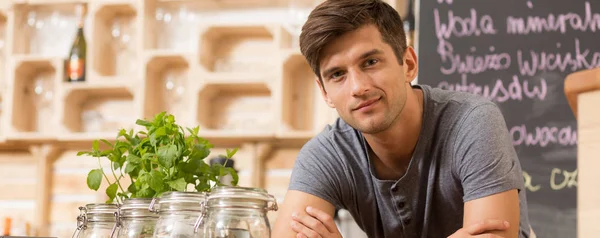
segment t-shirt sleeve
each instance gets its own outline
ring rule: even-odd
[[[300,191],[316,196],[325,200],[337,207],[343,207],[343,191],[347,191],[347,184],[342,182],[345,176],[334,147],[328,139],[321,135],[312,139],[306,144],[303,147],[298,154],[292,172],[290,182],[288,189]]]
[[[463,200],[464,202],[488,196],[513,189],[517,189],[520,191],[524,187],[520,163],[508,132],[504,118],[500,110],[495,103],[489,102],[474,107],[467,115],[459,127],[454,146],[455,155],[454,158],[454,170],[461,181],[464,195]]]

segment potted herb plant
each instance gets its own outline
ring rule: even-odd
[[[220,156],[227,158],[223,164],[217,163],[206,164],[205,159],[210,155],[213,144],[198,135],[199,127],[191,128],[185,128],[177,124],[173,115],[162,112],[155,116],[152,121],[137,119],[136,124],[144,127],[144,130],[138,131],[120,129],[114,144],[104,139],[93,141],[92,151],[80,151],[77,156],[87,155],[97,158],[99,163],[99,167],[91,170],[87,177],[87,186],[96,192],[104,181],[108,184],[105,192],[108,197],[107,203],[115,203],[122,206],[125,201],[136,202],[140,200],[160,197],[163,193],[173,191],[185,192],[192,186],[191,192],[210,192],[213,187],[223,185],[219,179],[227,175],[233,180],[226,185],[237,186],[239,178],[234,168],[225,166],[238,149],[227,150],[227,154]],[[130,228],[141,234],[137,237],[151,236],[157,223],[153,222],[140,228]],[[105,173],[101,162],[103,158],[110,161],[110,174]],[[106,149],[100,149],[100,143],[105,144]],[[123,181],[128,181],[129,185],[125,187]]]
[[[161,111],[152,121],[137,119],[136,124],[144,127],[146,129],[137,132],[120,129],[115,144],[103,139],[93,141],[92,151],[80,151],[77,156],[85,155],[94,157],[99,160],[99,168],[91,170],[87,177],[87,186],[97,192],[104,180],[108,185],[105,192],[108,197],[107,203],[113,203],[122,204],[125,199],[134,198],[150,198],[159,197],[162,193],[170,191],[186,191],[191,184],[196,192],[209,192],[213,187],[222,185],[219,178],[229,175],[234,179],[230,184],[236,187],[239,179],[235,169],[218,163],[208,164],[204,160],[210,155],[213,144],[198,135],[199,127],[185,128],[177,124],[174,116]],[[111,163],[109,176],[105,173],[100,162],[102,158],[108,159]],[[225,158],[231,159],[238,149],[228,150]],[[128,178],[131,184],[125,188],[121,181]],[[100,150],[100,143],[104,143],[109,149]]]

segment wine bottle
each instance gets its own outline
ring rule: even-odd
[[[67,81],[70,82],[82,82],[86,80],[86,56],[87,46],[84,34],[84,23],[85,17],[84,10],[84,6],[80,5],[77,8],[77,27],[78,27],[76,36],[73,42],[67,61],[66,71]]]

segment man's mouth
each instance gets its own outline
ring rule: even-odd
[[[377,98],[365,101],[359,104],[354,110],[357,110],[366,109],[373,105],[381,99],[381,97],[379,97]]]

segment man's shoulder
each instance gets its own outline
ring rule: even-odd
[[[433,116],[438,116],[442,118],[460,121],[471,115],[475,111],[484,113],[499,110],[496,104],[487,98],[480,95],[464,92],[436,88],[426,85],[417,85],[425,91],[426,99],[431,106]],[[447,113],[454,114],[455,116],[442,115]]]
[[[427,91],[428,99],[438,104],[455,104],[461,107],[466,108],[471,108],[476,107],[480,105],[487,104],[494,104],[493,102],[484,96],[466,92],[456,91],[432,87],[427,85],[417,85],[425,91]]]
[[[333,153],[333,152],[341,149],[346,150],[357,150],[361,148],[361,140],[360,133],[340,118],[338,118],[330,124],[325,125],[323,129],[305,143],[301,150],[301,154],[307,152],[320,155]]]

